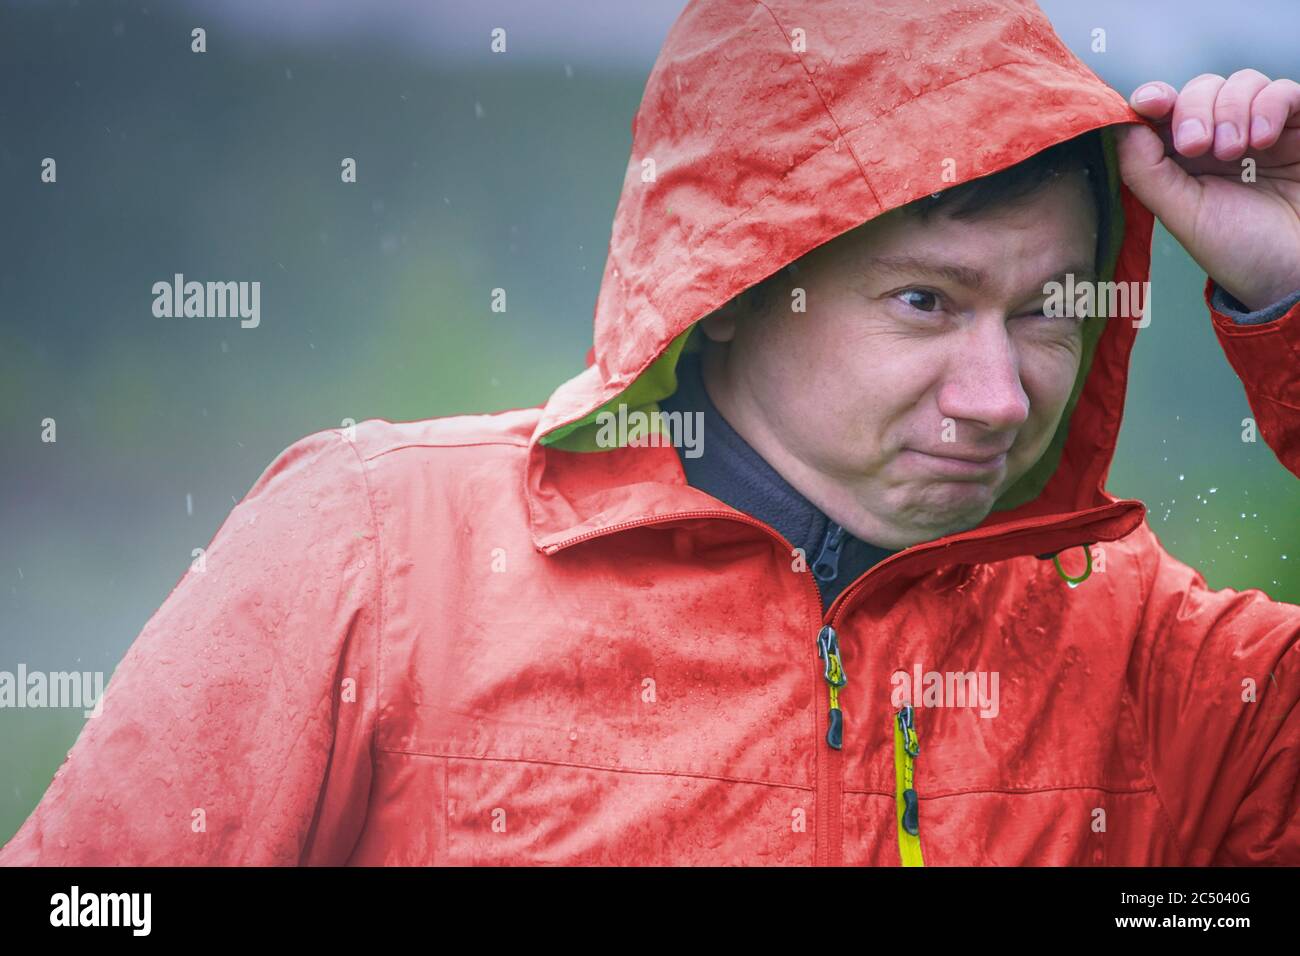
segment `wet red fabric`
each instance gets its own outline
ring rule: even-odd
[[[809,249],[888,210],[938,189],[946,157],[962,182],[1006,167],[1058,141],[1138,116],[1064,47],[1036,6],[1013,2],[716,2],[691,3],[672,30],[646,86],[599,296],[590,364],[537,408],[322,432],[297,441],[269,467],[136,640],[38,808],[0,854],[2,864],[899,864],[891,722],[895,671],[999,673],[998,716],[967,706],[917,707],[920,841],[926,864],[1299,864],[1300,610],[1256,591],[1210,591],[1199,574],[1163,551],[1139,503],[1104,491],[1123,409],[1133,322],[1107,320],[1056,471],[1033,501],[992,514],[978,528],[908,548],[864,573],[822,617],[816,586],[775,531],[686,484],[674,449],[650,446],[576,453],[539,441],[623,393],[694,321]],[[1300,307],[1267,325],[1239,326],[1211,310],[1208,319],[1244,385],[1263,438],[1289,470],[1300,475]],[[825,620],[837,628],[846,673],[843,750],[826,746],[827,696],[815,639]],[[1115,280],[1147,280],[1153,217],[1123,189],[1124,235]],[[1040,555],[1056,552],[1074,574],[1089,543],[1105,566],[1070,589]]]

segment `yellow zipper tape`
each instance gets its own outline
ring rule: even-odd
[[[894,742],[894,759],[896,775],[896,818],[901,861],[903,866],[924,866],[919,837],[919,826],[917,834],[909,833],[903,823],[906,806],[905,792],[913,789],[914,757],[908,750],[919,751],[919,739],[913,726],[910,731],[910,739],[906,739],[897,713],[893,718]]]

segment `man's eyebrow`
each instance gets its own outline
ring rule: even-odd
[[[987,274],[980,269],[905,255],[871,257],[866,263],[868,267],[900,274],[922,274],[940,277],[974,290],[982,289],[987,279]],[[1090,265],[1074,265],[1046,278],[1038,287],[1053,281],[1063,281],[1068,274],[1073,274],[1075,281],[1093,281],[1096,277],[1095,269]]]
[[[945,262],[926,260],[918,257],[905,255],[871,257],[867,263],[867,267],[885,271],[903,274],[921,274],[941,277],[972,289],[980,289],[988,277],[981,270]]]

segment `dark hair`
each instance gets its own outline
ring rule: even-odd
[[[1100,130],[1095,129],[1049,147],[1006,169],[915,200],[901,208],[927,220],[937,212],[962,220],[977,218],[1028,198],[1043,187],[1072,172],[1084,171],[1097,214],[1096,268],[1100,274],[1109,263],[1111,195]],[[796,260],[741,293],[750,308],[758,312],[765,308],[769,293],[784,274],[795,274],[799,268]]]
[[[903,208],[914,212],[925,221],[938,210],[955,219],[966,220],[990,213],[1028,198],[1047,185],[1072,172],[1081,171],[1085,174],[1097,216],[1097,244],[1095,250],[1097,269],[1102,271],[1108,263],[1111,201],[1106,164],[1100,131],[1095,129],[1049,147],[1006,169],[915,200]]]

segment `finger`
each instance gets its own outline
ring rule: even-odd
[[[1249,135],[1253,99],[1270,84],[1269,78],[1257,70],[1245,69],[1233,73],[1219,89],[1213,105],[1214,138],[1212,155],[1221,160],[1241,159],[1249,145]]]
[[[1173,107],[1178,95],[1176,90],[1169,84],[1161,81],[1154,81],[1139,86],[1130,97],[1130,104],[1137,113],[1151,120],[1160,120],[1165,118]]]
[[[1222,161],[1209,151],[1199,157],[1189,158],[1179,153],[1173,144],[1173,132],[1170,124],[1156,124],[1152,127],[1164,145],[1166,154],[1172,157],[1188,172],[1194,175],[1210,174],[1236,177],[1240,175],[1242,159]],[[1300,162],[1300,115],[1292,115],[1292,126],[1287,126],[1268,149],[1257,150],[1252,147],[1247,154],[1255,159],[1258,169],[1265,170],[1290,166]]]
[[[1181,154],[1191,157],[1201,156],[1208,151],[1213,142],[1213,105],[1219,91],[1227,81],[1217,74],[1201,74],[1185,84],[1179,94],[1174,108],[1172,122],[1175,146]]]
[[[1183,242],[1193,234],[1194,219],[1203,187],[1197,179],[1185,171],[1174,158],[1167,155],[1160,138],[1151,128],[1141,124],[1126,124],[1116,128],[1117,143],[1121,173],[1125,182],[1141,202],[1162,221],[1174,237]]]
[[[1286,128],[1300,126],[1300,84],[1290,79],[1279,79],[1271,82],[1255,96],[1251,106],[1252,118],[1250,129],[1250,141],[1252,148],[1261,149],[1272,147]]]

